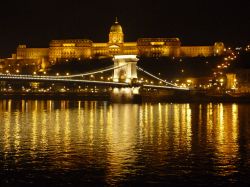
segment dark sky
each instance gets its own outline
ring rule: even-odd
[[[222,41],[228,45],[244,45],[250,43],[250,5],[249,1],[231,0],[226,1],[220,0],[196,0],[146,0],[142,1],[136,0],[97,0],[42,0],[30,0],[6,1],[2,0],[0,4],[0,57],[5,57],[14,52],[18,44],[26,44],[31,47],[48,47],[49,41],[53,39],[82,38],[92,39],[95,42],[106,42],[108,38],[109,29],[117,15],[125,35],[125,41],[135,41],[140,37],[179,37],[183,45],[208,45],[212,44],[216,41]]]

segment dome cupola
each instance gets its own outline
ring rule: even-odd
[[[112,26],[111,25],[109,36],[109,43],[123,43],[124,36],[121,25],[118,23],[117,16],[115,22]]]
[[[123,33],[121,25],[119,24],[117,18],[116,19],[115,23],[111,26],[110,31],[110,32]]]

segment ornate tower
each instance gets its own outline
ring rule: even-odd
[[[136,55],[114,55],[113,62],[114,60],[114,65],[115,67],[119,67],[120,65],[120,68],[114,69],[113,81],[116,82],[123,82],[130,83],[134,80],[137,80],[137,69],[136,67],[137,61],[140,59],[136,58]]]
[[[109,36],[109,43],[123,43],[124,41],[124,36],[121,25],[118,23],[117,16],[116,19],[115,23],[111,26]]]

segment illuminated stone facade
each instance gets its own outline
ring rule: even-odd
[[[95,43],[90,40],[86,39],[56,40],[52,40],[49,45],[49,48],[27,48],[26,45],[21,45],[17,48],[16,59],[28,59],[37,60],[37,63],[41,63],[42,59],[47,61],[47,65],[53,64],[61,60],[80,59],[113,57],[111,56],[116,55],[134,55],[152,57],[166,56],[175,57],[187,57],[206,56],[221,55],[224,50],[224,46],[222,42],[218,42],[211,46],[181,46],[180,38],[140,38],[135,42],[124,42],[124,34],[121,26],[116,19],[114,24],[111,26],[109,34],[109,41],[106,43]]]
[[[52,64],[56,62],[57,60],[62,59],[79,59],[90,58],[92,54],[92,41],[84,39],[73,39],[71,40],[52,40],[50,43],[49,49],[48,52],[49,60]]]
[[[12,58],[11,59],[7,59],[5,60],[11,63],[17,60],[20,65],[35,65],[40,67],[38,68],[45,69],[48,65],[49,67],[48,59],[49,49],[47,48],[27,48],[26,45],[19,45],[17,49],[17,50],[16,54],[12,54]]]
[[[149,57],[154,56],[180,56],[180,48],[181,44],[179,39],[177,38],[141,38],[137,40],[138,55],[147,56]]]
[[[48,56],[49,49],[47,48],[27,48],[26,45],[19,45],[17,49],[16,56],[17,59],[34,59],[43,58],[47,58]]]

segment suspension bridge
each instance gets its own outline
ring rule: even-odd
[[[78,74],[66,75],[34,75],[12,74],[0,74],[0,81],[11,81],[34,82],[57,83],[66,83],[68,84],[75,83],[79,85],[91,85],[96,87],[100,86],[104,86],[111,87],[113,91],[113,95],[136,95],[140,94],[140,89],[144,88],[176,90],[189,90],[189,88],[184,88],[171,83],[166,81],[159,77],[158,77],[138,66],[137,65],[138,58],[134,55],[115,55],[113,59],[114,63],[115,64],[111,66],[106,68]],[[110,72],[110,70],[113,74],[112,79],[109,79],[109,81],[101,80],[91,80],[91,77],[101,73]],[[149,84],[148,82],[144,82],[139,79],[138,78],[137,72],[140,72],[148,76],[157,81],[161,82],[161,85],[157,84]]]

